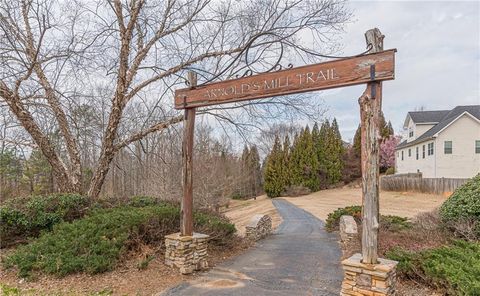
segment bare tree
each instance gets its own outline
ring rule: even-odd
[[[18,1],[0,0],[0,97],[51,165],[58,189],[67,192],[81,192],[84,178],[83,166],[87,160],[82,158],[82,150],[94,146],[100,149],[94,161],[95,166],[88,181],[88,195],[94,198],[98,196],[115,156],[124,148],[148,136],[183,120],[172,108],[172,89],[182,83],[185,71],[194,68],[203,73],[214,73],[204,79],[227,78],[247,69],[248,62],[268,68],[277,61],[262,53],[281,51],[300,60],[317,59],[316,52],[338,49],[325,45],[350,17],[343,0],[264,0],[260,1],[208,0],[102,0],[80,1],[24,0]],[[234,122],[240,108],[251,115],[264,106],[245,103],[218,110],[214,108],[206,109],[202,113],[215,115],[219,121]],[[132,112],[126,117],[126,110],[135,108],[135,101],[149,106],[151,115],[141,119]],[[284,99],[283,106],[301,111],[299,101]],[[269,107],[278,108],[282,100],[269,100]],[[101,110],[100,115],[89,116],[89,108]],[[98,128],[95,136],[88,132],[88,124]],[[248,48],[252,48],[249,62],[244,60]],[[300,34],[311,36],[306,43],[300,39]]]

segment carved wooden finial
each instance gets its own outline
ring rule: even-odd
[[[384,36],[378,28],[368,30],[365,34],[366,42],[368,47],[366,48],[371,47],[370,53],[374,53],[378,52],[383,51],[383,40],[385,36]]]

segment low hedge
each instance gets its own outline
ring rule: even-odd
[[[357,205],[353,206],[348,206],[343,208],[339,208],[328,215],[325,226],[328,232],[329,231],[339,230],[339,223],[341,215],[346,215],[353,216],[355,220],[360,225],[362,221],[362,207]],[[382,231],[386,231],[397,232],[406,229],[412,228],[412,223],[408,219],[408,218],[391,215],[380,215],[380,226]]]
[[[56,224],[51,232],[45,232],[37,239],[27,245],[21,246],[11,255],[5,258],[3,263],[6,268],[17,267],[19,276],[24,277],[30,276],[32,272],[39,271],[60,276],[78,272],[93,274],[112,270],[124,254],[141,244],[146,244],[158,246],[162,244],[164,235],[178,231],[180,219],[179,208],[173,205],[164,204],[144,207],[124,206],[108,209],[101,209],[95,210],[84,218],[70,222],[64,222]],[[196,212],[194,216],[195,229],[212,236],[214,244],[224,244],[235,232],[235,227],[226,218],[206,213]]]
[[[448,295],[480,295],[480,243],[476,242],[469,242],[458,240],[451,245],[423,251],[419,252],[412,252],[397,248],[391,250],[386,253],[387,258],[398,261],[397,271],[401,276],[423,282],[434,287],[444,289]]]
[[[353,216],[355,220],[357,223],[361,223],[361,215],[362,207],[357,205],[353,205],[355,206],[348,206],[343,208],[339,208],[331,213],[329,213],[327,218],[325,228],[326,226],[327,231],[331,231],[336,230],[339,228],[339,224],[340,218],[342,215],[348,215]]]
[[[7,246],[18,240],[25,240],[29,237],[34,237],[39,235],[41,231],[51,230],[55,224],[65,221],[72,221],[84,216],[88,210],[90,205],[89,199],[84,196],[76,194],[52,194],[43,196],[30,196],[21,198],[11,199],[5,202],[0,208],[0,239],[3,247]]]

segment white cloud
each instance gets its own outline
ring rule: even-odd
[[[347,25],[343,41],[345,45],[344,54],[349,55],[361,52],[365,47],[364,32],[371,28],[378,27],[385,36],[385,49],[398,48],[396,60],[396,80],[384,82],[383,109],[386,117],[391,120],[394,128],[398,131],[407,112],[421,106],[431,109],[448,109],[457,105],[480,104],[480,3],[475,1],[467,2],[372,2],[357,1],[350,4],[355,14],[356,22]],[[351,139],[359,120],[359,110],[357,100],[365,86],[357,86],[321,94],[330,108],[329,114],[338,118],[342,134],[344,139]]]

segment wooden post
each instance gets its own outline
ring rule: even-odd
[[[377,264],[378,252],[379,204],[379,146],[380,132],[379,121],[381,109],[382,97],[382,87],[381,82],[375,82],[367,83],[367,89],[359,99],[361,122],[361,139],[362,185],[362,262],[366,264]],[[365,34],[367,46],[371,46],[371,53],[383,50],[383,36],[378,28],[367,30]],[[375,68],[373,65],[370,75],[373,81],[375,78]]]
[[[193,236],[193,155],[194,133],[194,126],[195,122],[196,108],[186,108],[184,118],[183,157],[183,198],[181,204],[181,236]],[[197,84],[197,76],[195,72],[191,71],[188,74],[188,80],[190,84],[190,87],[194,88]]]

